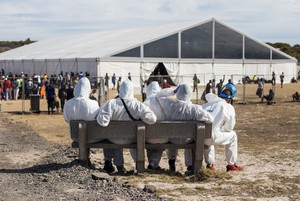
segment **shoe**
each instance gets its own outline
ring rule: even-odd
[[[192,166],[188,166],[187,169],[187,171],[193,171],[193,167]]]
[[[215,170],[215,168],[213,164],[207,164],[206,168],[213,171]]]
[[[153,166],[149,164],[147,167],[147,169],[152,170],[155,168]]]
[[[111,162],[107,160],[106,159],[105,164],[103,169],[108,173],[111,173],[115,171],[115,169]]]
[[[147,169],[152,170],[159,171],[163,169],[159,166],[157,166],[155,167],[149,164],[147,168]]]
[[[126,173],[127,171],[123,165],[119,166],[117,166],[118,173]]]
[[[238,166],[235,164],[231,165],[228,165],[226,166],[227,172],[230,171],[240,171],[244,170],[244,167],[240,166]]]
[[[169,162],[169,169],[171,172],[175,172],[176,171],[175,160],[176,159],[169,159],[168,164]]]

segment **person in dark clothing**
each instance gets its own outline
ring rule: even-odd
[[[221,92],[223,87],[223,83],[225,79],[225,75],[223,75],[223,79],[220,79],[220,82],[216,85],[217,91],[218,96],[219,96]]]
[[[296,93],[292,95],[293,101],[295,102],[299,102],[300,100],[300,96],[298,92],[294,92]]]
[[[67,90],[66,88],[67,101],[68,100],[69,100],[73,98],[74,96],[73,91],[74,89],[72,85],[70,83]]]
[[[53,85],[53,83],[50,83],[46,88],[46,96],[48,107],[48,114],[50,114],[50,108],[53,115],[54,112],[55,102],[55,98],[56,94],[55,93],[55,89]]]
[[[272,78],[271,82],[272,80],[272,85],[275,85],[276,83],[276,76],[274,70],[272,73]]]
[[[269,93],[268,95],[264,95],[261,100],[262,103],[265,98],[267,100],[267,104],[272,104],[273,102],[274,97],[274,93],[272,89],[271,90],[270,88]]]
[[[63,112],[63,108],[64,108],[65,101],[67,97],[65,85],[62,85],[58,93],[58,96],[60,100],[60,104],[62,112]]]

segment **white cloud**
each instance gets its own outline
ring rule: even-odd
[[[33,40],[38,40],[52,36],[71,33],[88,32],[93,32],[108,29],[113,29],[129,27],[153,25],[172,22],[191,20],[196,20],[203,21],[214,17],[233,27],[262,41],[275,42],[286,42],[292,44],[300,43],[300,26],[298,26],[298,22],[300,6],[300,0],[251,0],[247,1],[233,0],[183,0],[129,0],[125,1],[119,0],[49,0],[0,0],[0,40],[23,40],[29,37]]]

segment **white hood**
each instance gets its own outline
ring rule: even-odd
[[[74,92],[74,96],[76,100],[79,99],[84,98],[88,98],[91,91],[91,85],[89,79],[85,77],[82,78],[78,81],[76,85],[73,94]]]
[[[161,92],[161,89],[158,83],[159,82],[154,81],[150,83],[147,87],[146,94],[147,98],[153,96],[155,96],[160,90]]]
[[[190,102],[191,97],[192,93],[191,87],[189,85],[185,84],[181,85],[180,86],[176,94],[176,97],[178,101]]]
[[[128,79],[127,79],[123,81],[120,87],[119,92],[119,97],[122,99],[133,99],[134,97],[134,92],[133,83]]]

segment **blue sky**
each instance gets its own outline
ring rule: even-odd
[[[280,42],[287,43],[291,45],[300,44],[300,0],[106,0],[4,0],[0,0],[0,41],[23,40],[29,38],[32,40],[41,40],[47,38],[63,35],[94,32],[105,30],[113,30],[126,28],[150,26],[186,21],[204,21],[208,19],[215,18],[238,30],[264,42]]]

